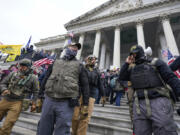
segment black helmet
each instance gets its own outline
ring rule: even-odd
[[[136,54],[136,58],[134,59],[138,59],[141,58],[145,56],[144,51],[145,50],[141,47],[143,46],[137,45],[133,46],[132,46],[130,50],[130,55],[135,54]]]
[[[29,66],[31,66],[31,60],[27,59],[22,59],[19,64],[23,66],[31,67]]]

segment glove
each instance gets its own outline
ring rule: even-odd
[[[32,102],[31,108],[30,112],[36,112],[36,104],[33,100]]]
[[[43,105],[42,99],[37,99],[36,104],[36,112],[39,113],[42,111],[42,103]]]
[[[104,106],[104,105],[106,102],[106,97],[104,97],[106,96],[102,97],[101,101],[103,108]]]
[[[8,90],[4,90],[1,95],[3,96],[11,94],[10,93],[10,91]]]
[[[81,111],[81,119],[83,119],[87,118],[88,114],[88,106],[82,106]]]

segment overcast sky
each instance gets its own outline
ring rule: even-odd
[[[40,39],[62,34],[66,33],[65,27],[64,29],[64,24],[77,17],[94,8],[107,1],[109,0],[0,0],[0,41],[4,44],[25,44],[27,43],[30,36],[31,34],[32,36],[31,44],[39,41]]]

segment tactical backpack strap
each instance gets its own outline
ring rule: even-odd
[[[168,92],[165,93],[165,91],[164,93],[165,89],[162,93],[162,88],[161,90],[157,89],[158,92],[163,95],[169,98],[170,98],[170,95],[167,93],[171,91],[171,89],[165,82],[162,78],[160,74],[155,65],[158,59],[159,58],[154,58],[151,63],[150,63],[158,75],[163,84],[166,90],[167,88]]]
[[[146,104],[147,112],[148,117],[150,117],[152,113],[150,103],[150,101],[148,97],[148,90],[144,90],[145,100]]]
[[[32,76],[32,74],[29,74],[27,78],[26,76],[26,78],[22,83],[23,85],[27,84],[25,83],[30,80]]]
[[[137,92],[135,90],[134,97],[135,95],[135,99],[136,111],[139,116],[141,114],[139,105],[139,101],[137,96]]]
[[[29,74],[25,79],[21,79],[18,83],[20,85],[25,85],[28,80],[29,82],[30,78],[31,80],[32,74]]]

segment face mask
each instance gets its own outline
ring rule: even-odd
[[[30,71],[29,67],[27,70],[19,69],[20,74],[23,75],[27,75]]]
[[[65,52],[66,52],[65,55],[65,56],[67,59],[71,59],[75,57],[77,55],[77,51],[69,49],[68,47]]]

